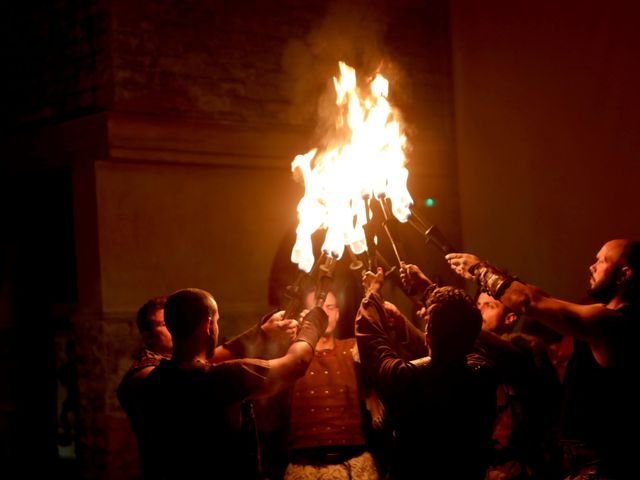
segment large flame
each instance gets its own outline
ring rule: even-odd
[[[309,272],[314,264],[311,236],[316,230],[323,228],[327,229],[322,252],[339,260],[346,244],[358,255],[367,249],[363,226],[367,221],[365,202],[390,199],[394,216],[403,223],[409,218],[412,199],[406,187],[408,174],[404,149],[406,141],[393,109],[387,100],[389,83],[380,73],[368,86],[370,91],[359,97],[356,82],[356,71],[351,67],[340,61],[340,79],[334,78],[336,100],[340,113],[335,123],[341,140],[334,139],[332,144],[322,151],[314,149],[303,155],[297,155],[292,163],[292,171],[299,169],[304,179],[305,193],[297,207],[299,219],[296,242],[292,251],[291,260],[303,270]]]

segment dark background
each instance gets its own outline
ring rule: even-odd
[[[331,80],[341,59],[355,67],[363,79],[379,68],[390,81],[390,97],[403,116],[409,142],[409,185],[418,212],[428,224],[437,224],[455,247],[470,250],[560,297],[579,301],[587,283],[587,268],[603,241],[618,237],[639,238],[637,186],[640,172],[637,112],[640,107],[639,12],[635,2],[528,2],[461,0],[340,1],[69,0],[4,3],[1,12],[2,91],[0,183],[0,252],[0,472],[20,479],[43,470],[85,478],[136,478],[136,453],[128,425],[115,397],[115,388],[140,343],[132,317],[147,298],[192,285],[212,291],[221,308],[221,335],[233,336],[280,302],[282,289],[296,277],[288,259],[301,189],[289,171],[292,157],[317,145],[331,119]],[[445,283],[455,282],[440,254],[404,224],[398,231],[405,257]],[[349,335],[358,292],[344,259],[339,285],[347,285],[340,336]],[[406,310],[411,306],[390,287],[389,292]],[[393,256],[383,237],[380,248],[390,260]]]

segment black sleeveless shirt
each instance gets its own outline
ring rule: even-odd
[[[640,305],[626,305],[618,309],[624,315],[624,323],[620,325],[625,331],[620,337],[620,343],[616,347],[616,366],[609,368],[604,368],[597,363],[587,342],[574,340],[574,352],[567,366],[561,421],[561,438],[565,441],[576,442],[589,449],[593,450],[602,467],[602,472],[616,478],[630,478],[640,450],[639,414],[640,410],[640,370],[637,364],[637,358],[640,351]]]

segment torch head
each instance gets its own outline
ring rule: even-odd
[[[453,249],[444,235],[436,225],[432,225],[424,234],[425,238],[427,242],[431,242],[437,248],[442,251],[444,255],[451,253]]]
[[[330,255],[324,254],[324,261],[319,265],[317,274],[316,297],[316,301],[315,306],[322,307],[325,301],[332,284],[334,271],[338,260]]]

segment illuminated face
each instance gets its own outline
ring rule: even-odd
[[[510,314],[516,317],[512,313],[507,311],[505,305],[495,299],[486,293],[482,292],[478,297],[476,305],[480,311],[482,316],[482,329],[488,331],[493,332],[498,334],[503,332],[506,326],[513,322],[507,321]]]
[[[323,305],[323,309],[328,316],[328,326],[324,333],[324,336],[332,335],[335,330],[339,317],[339,310],[336,297],[332,292],[328,292],[326,299]],[[305,305],[307,309],[313,308],[315,301],[315,293],[311,291],[307,296]]]
[[[166,354],[170,354],[172,350],[172,338],[166,326],[164,319],[164,309],[160,309],[153,313],[149,318],[151,329],[147,332],[143,332],[143,338],[149,349],[157,353]]]
[[[603,246],[597,254],[595,263],[590,266],[590,286],[588,290],[588,294],[597,301],[605,303],[609,302],[615,295],[617,287],[616,278],[619,271],[619,262],[622,251],[622,247],[620,243],[616,241],[610,241],[603,245]]]

